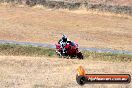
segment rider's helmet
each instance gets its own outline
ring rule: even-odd
[[[64,34],[62,38],[63,42],[67,42],[67,36],[65,35]]]

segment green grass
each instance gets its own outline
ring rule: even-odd
[[[25,45],[9,44],[0,44],[0,55],[6,55],[21,56],[19,55],[24,56],[44,56],[55,57],[56,55],[55,49],[46,48],[42,47],[36,47],[29,45]],[[91,52],[87,51],[82,51],[83,55],[84,55],[84,59],[88,60],[103,61],[114,61],[118,62],[116,61],[121,62],[128,61],[132,61],[132,55],[122,54],[105,53],[103,53]]]
[[[36,47],[29,45],[24,45],[10,44],[0,44],[0,55],[12,55],[17,56],[21,55],[26,56],[54,56],[55,54],[55,50],[53,49],[46,48],[40,47]]]
[[[119,62],[132,61],[132,55],[124,54],[120,54],[106,53],[102,53],[94,52],[84,51],[82,52],[84,56],[86,59],[94,60],[98,61],[97,60],[101,61],[99,60],[103,61],[101,60],[106,61],[111,61],[116,62],[114,61]]]

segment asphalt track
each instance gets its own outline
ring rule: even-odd
[[[90,47],[92,48],[83,47],[79,47],[79,48],[81,51],[84,50],[95,52],[101,52],[99,53],[104,52],[108,52],[116,54],[128,54],[132,55],[132,51],[121,50],[117,50],[106,48],[96,48]],[[30,45],[38,47],[39,46],[40,47],[44,47],[51,48],[55,49],[55,44],[49,44],[41,43],[27,42],[20,42],[8,40],[0,40],[0,44],[13,44],[26,45]]]

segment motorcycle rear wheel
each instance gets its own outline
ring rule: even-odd
[[[78,53],[77,54],[77,58],[82,59],[84,59],[84,57],[82,53],[80,52]]]

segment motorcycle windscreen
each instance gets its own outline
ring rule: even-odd
[[[76,46],[77,45],[73,42],[70,42],[71,47],[72,46]]]

